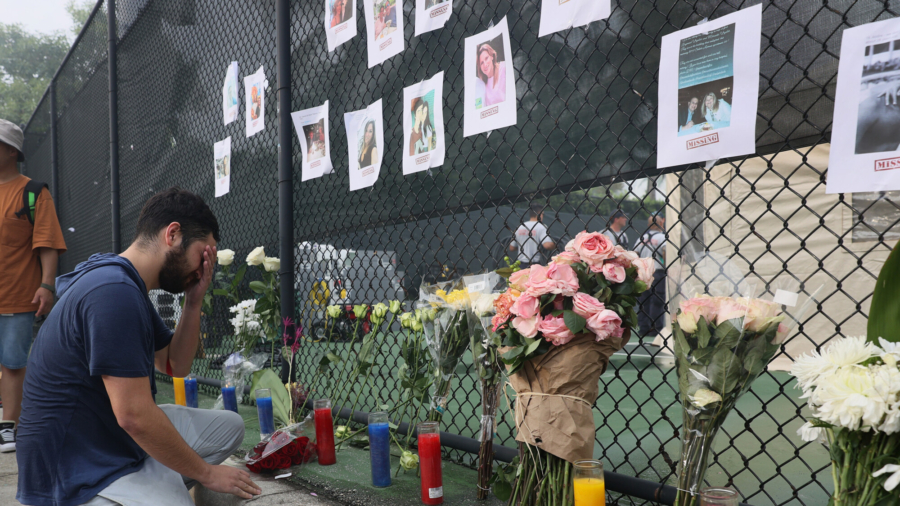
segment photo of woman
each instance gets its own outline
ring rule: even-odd
[[[318,122],[313,124],[307,125],[303,127],[304,134],[307,144],[307,161],[311,162],[325,156],[325,133],[324,118]]]
[[[432,119],[432,115],[430,103],[433,103],[434,92],[432,91],[429,95],[412,100],[411,111],[413,123],[409,144],[409,155],[412,156],[430,151],[436,147],[436,139]],[[430,96],[431,100],[427,100]]]
[[[702,109],[702,114],[708,123],[717,122],[730,123],[731,115],[731,105],[726,102],[724,98],[719,99],[714,92],[710,92],[705,96]]]
[[[378,162],[378,152],[376,144],[375,131],[375,121],[371,119],[364,123],[361,135],[359,137],[359,168],[361,169],[372,165]]]
[[[506,98],[506,78],[505,55],[501,36],[493,40],[479,45],[477,51],[477,75],[484,85],[480,96],[476,97],[476,108],[487,107],[504,102]]]
[[[354,10],[353,9],[353,0],[332,0],[330,9],[331,15],[331,28],[335,27],[340,24],[352,19]]]
[[[250,114],[252,120],[256,120],[260,117],[261,107],[261,98],[259,94],[259,85],[254,85],[251,89],[251,109]]]
[[[375,40],[386,37],[398,29],[396,0],[375,1],[374,8],[374,24],[375,28],[374,33]]]

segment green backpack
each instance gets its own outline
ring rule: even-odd
[[[23,193],[23,201],[24,205],[22,209],[15,213],[16,216],[20,218],[24,215],[28,218],[29,222],[34,226],[36,202],[43,188],[50,188],[46,183],[30,180],[26,184]]]

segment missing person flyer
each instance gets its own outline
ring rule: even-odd
[[[438,29],[443,27],[452,14],[452,0],[416,0],[415,15],[415,36]]]
[[[900,83],[900,17],[847,29],[843,33],[838,72],[826,189],[826,193],[850,193],[900,190]]]
[[[439,72],[432,78],[403,89],[403,122],[404,142],[402,147],[403,159],[403,175],[416,173],[434,167],[441,167],[444,161],[445,147],[442,101],[443,72]]]
[[[464,76],[465,80],[464,129],[464,137],[478,134],[504,127],[515,125],[517,121],[517,103],[513,62],[507,20],[505,16],[497,25],[464,40],[465,59]]]
[[[268,85],[265,75],[263,67],[260,67],[255,74],[244,77],[245,95],[245,107],[246,137],[250,137],[255,134],[265,129],[265,91]]]
[[[539,30],[539,38],[547,35],[574,27],[584,26],[592,22],[608,18],[611,11],[610,0],[542,0],[542,6]]]
[[[365,109],[344,114],[345,127],[348,141],[350,181],[350,191],[356,190],[373,186],[377,180],[380,172],[381,158],[384,152],[382,106],[382,100],[380,99]]]
[[[667,167],[755,153],[755,131],[758,96],[762,5],[756,5],[705,23],[664,36],[662,40],[659,86],[658,139],[657,167]]]
[[[238,62],[233,61],[228,66],[225,79],[223,86],[223,114],[224,124],[227,125],[236,120],[238,115]]]
[[[291,113],[291,118],[299,138],[302,158],[301,175],[301,180],[305,181],[316,178],[332,173],[333,169],[330,151],[329,126],[329,102],[325,101],[324,105]]]
[[[225,139],[214,144],[214,170],[215,192],[215,197],[219,197],[227,194],[230,190],[230,174],[231,152],[231,138],[230,136]]]
[[[324,0],[325,4],[325,24],[327,43],[329,52],[334,51],[336,47],[352,39],[357,36],[356,11],[356,2],[359,0]]]
[[[368,67],[371,68],[402,52],[405,45],[403,23],[403,10],[401,0],[363,0],[366,19],[368,54]]]

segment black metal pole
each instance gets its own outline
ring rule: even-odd
[[[108,60],[109,104],[110,152],[110,185],[111,207],[112,242],[113,253],[118,253],[122,251],[121,246],[119,192],[119,158],[118,147],[119,143],[117,113],[117,33],[115,0],[107,0],[108,38]]]
[[[53,199],[58,217],[60,216],[59,172],[58,171],[58,149],[57,142],[58,138],[57,119],[57,109],[56,82],[54,78],[50,83],[49,89],[50,111],[50,148],[51,176],[50,187],[52,199]]]
[[[280,280],[281,310],[282,317],[289,317],[294,321],[295,311],[294,289],[293,204],[292,149],[292,133],[290,115],[291,101],[290,84],[291,71],[290,48],[290,0],[276,0],[276,44],[277,54],[276,61],[277,83],[278,131],[278,172],[280,258],[281,262],[279,274]],[[288,377],[288,369],[286,361],[282,357],[282,371],[281,378],[283,382],[294,381]],[[287,333],[293,329],[285,329]]]

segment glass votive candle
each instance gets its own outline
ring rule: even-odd
[[[237,402],[236,397],[236,387],[227,383],[222,387],[222,394],[224,409],[232,411],[236,413],[238,412]]]
[[[574,506],[603,506],[606,504],[605,497],[605,482],[602,463],[596,460],[580,460],[573,463],[573,474]]]
[[[739,506],[739,496],[737,491],[729,487],[710,487],[701,490],[700,497],[700,506]]]
[[[186,406],[185,395],[185,389],[184,378],[173,377],[174,390],[175,400],[175,405]]]
[[[332,417],[332,408],[330,399],[319,399],[314,401],[314,416],[316,436],[316,444],[318,452],[318,457],[319,465],[332,465],[336,463],[333,420]]]
[[[198,408],[198,386],[197,379],[191,375],[183,379],[185,402],[185,406],[193,408]]]
[[[274,420],[272,399],[270,389],[264,388],[255,391],[258,414],[260,426],[260,434],[262,440],[274,433]]]
[[[438,422],[422,422],[417,425],[418,437],[417,437],[420,462],[421,480],[421,498],[423,503],[427,505],[438,505],[443,503],[441,455],[441,448],[439,426]]]
[[[391,474],[390,449],[390,429],[387,412],[375,412],[368,415],[368,428],[370,455],[373,486],[378,487],[386,487],[392,484]]]

